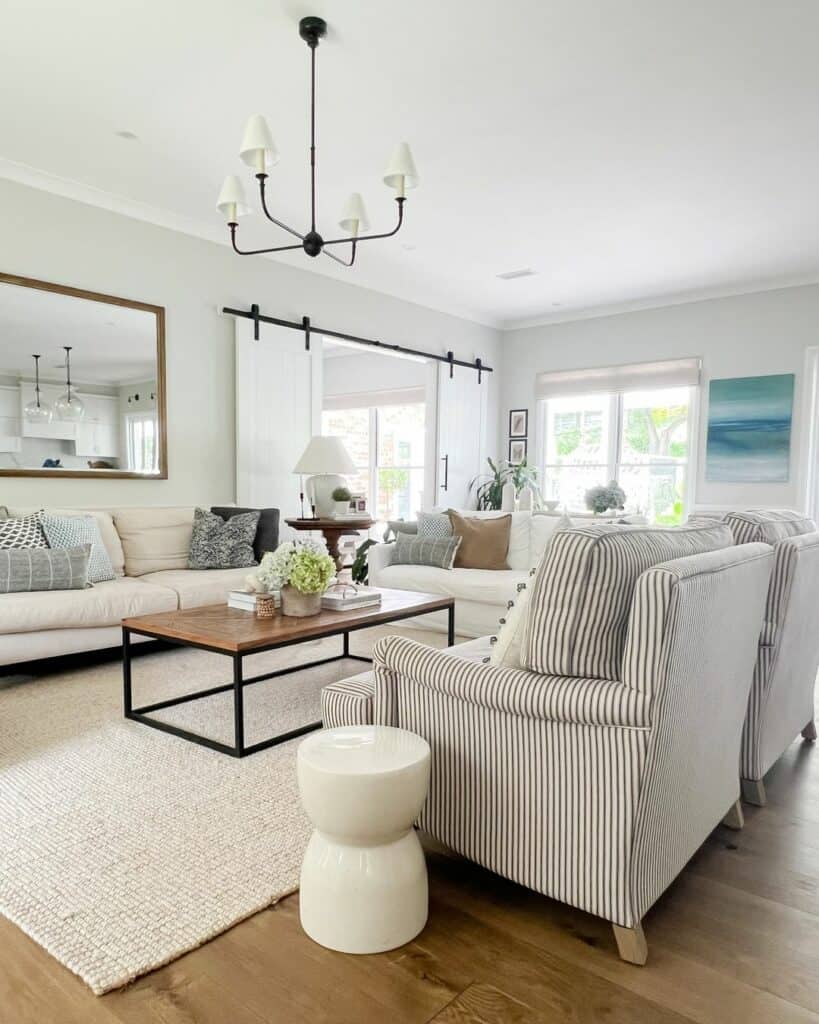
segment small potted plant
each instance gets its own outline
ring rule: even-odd
[[[317,614],[321,609],[321,597],[336,572],[336,566],[322,542],[309,539],[282,542],[275,551],[264,554],[256,574],[257,578],[270,590],[281,590],[281,614],[296,617],[303,617]]]
[[[599,485],[588,490],[585,494],[586,507],[596,515],[604,513],[610,509],[615,510],[621,510],[625,507],[626,495],[616,480],[611,480],[607,486]]]
[[[349,503],[352,496],[350,490],[345,486],[338,486],[332,492],[332,497],[335,503],[334,514],[337,516],[346,513],[349,509]]]

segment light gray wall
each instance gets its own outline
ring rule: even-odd
[[[4,271],[165,306],[170,478],[166,481],[0,478],[0,504],[24,505],[211,504],[234,499],[234,368],[232,320],[217,315],[217,305],[247,308],[256,301],[266,313],[297,321],[308,314],[316,325],[440,352],[452,349],[458,357],[498,364],[499,333],[495,330],[355,286],[355,270],[350,270],[350,284],[261,258],[237,257],[228,248],[0,179],[0,266]],[[490,375],[490,438],[497,435],[498,375]],[[372,251],[359,258],[378,259],[376,242]]]
[[[752,504],[797,507],[803,506],[804,462],[802,443],[808,426],[804,389],[806,349],[819,344],[819,285],[809,285],[505,332],[502,341],[500,426],[499,449],[506,451],[508,411],[513,408],[530,409],[530,452],[538,447],[535,378],[539,371],[596,367],[676,357],[701,356],[703,361],[703,382],[699,424],[698,465],[695,500],[698,505],[735,506]],[[797,376],[789,482],[780,484],[730,484],[705,481],[705,451],[709,380],[713,378],[791,373]]]

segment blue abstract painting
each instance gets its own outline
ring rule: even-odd
[[[794,388],[794,374],[749,377],[711,380],[710,386],[706,462],[706,479],[710,481],[733,482],[784,482],[789,480],[790,447]]]

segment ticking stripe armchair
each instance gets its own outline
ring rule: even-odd
[[[815,741],[814,691],[819,659],[819,531],[790,537],[773,544],[774,567],[769,587],[763,628],[760,638],[742,740],[741,765],[742,796],[747,802],[761,806],[767,801],[763,777],[800,732],[806,741]]]
[[[733,545],[729,529],[714,524],[672,531],[583,529],[557,535],[535,578],[520,670],[468,662],[400,637],[385,637],[374,647],[374,722],[403,727],[425,736],[432,748],[432,785],[419,824],[447,846],[510,879],[611,921],[622,958],[643,964],[647,954],[641,919],[719,821],[740,826],[738,762],[742,729],[773,556],[768,544]]]

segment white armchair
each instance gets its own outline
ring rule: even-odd
[[[611,921],[622,958],[642,964],[648,955],[640,920],[720,820],[740,826],[738,766],[742,728],[772,561],[771,547],[759,543],[733,547],[726,527],[700,527],[675,531],[575,529],[557,537],[535,580],[523,660],[531,668],[505,669],[465,661],[399,637],[384,638],[375,647],[374,721],[413,730],[432,745],[432,785],[419,824],[446,845],[503,876]],[[574,672],[577,664],[597,665],[594,675]],[[699,552],[656,565],[668,553]]]

